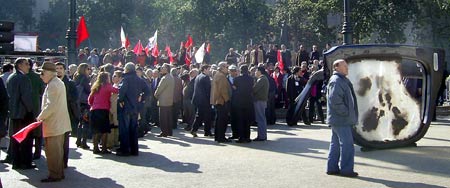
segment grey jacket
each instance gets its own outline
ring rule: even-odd
[[[356,96],[354,92],[353,87],[350,81],[343,75],[335,71],[329,80],[327,88],[327,121],[330,126],[352,126],[358,124],[358,110]]]

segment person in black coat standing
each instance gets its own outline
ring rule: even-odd
[[[56,65],[57,77],[63,81],[65,86],[66,92],[66,97],[68,110],[72,129],[76,132],[79,121],[81,114],[80,107],[78,101],[78,92],[74,81],[70,80],[66,74],[65,75],[66,68],[64,63],[60,62],[59,61]],[[65,169],[66,168],[68,167],[69,143],[69,136],[70,132],[66,132],[65,134],[64,147],[64,157],[63,155]]]
[[[250,126],[255,120],[249,117],[254,117],[253,96],[253,89],[254,79],[249,75],[248,66],[244,64],[240,66],[241,75],[235,78],[233,86],[234,91],[232,97],[232,101],[231,101],[233,108],[237,108],[238,113],[236,113],[237,117],[236,117],[238,133],[239,137],[238,143],[246,143],[251,142],[250,135]]]
[[[194,91],[192,101],[197,110],[197,115],[194,121],[193,127],[191,133],[193,137],[197,137],[196,133],[199,127],[204,123],[204,136],[213,136],[211,132],[212,118],[212,111],[210,101],[211,87],[210,70],[210,66],[206,64],[202,65],[200,71],[202,72],[195,78],[194,87]]]
[[[2,79],[1,77],[0,80],[0,142],[2,138],[6,136],[7,132],[7,126],[6,121],[8,113],[8,108],[9,98],[6,88]]]
[[[31,88],[32,88],[30,79],[25,75],[30,71],[30,66],[28,60],[24,58],[18,58],[15,62],[15,72],[8,78],[7,83],[7,90],[10,97],[9,106],[10,112],[11,126],[11,130],[12,135],[34,121],[34,117],[37,112],[33,112],[32,92]],[[36,167],[32,163],[32,137],[27,137],[23,142],[19,143],[14,139],[11,139],[10,141],[12,160],[12,169],[31,169]]]
[[[286,116],[286,121],[288,126],[294,126],[298,124],[295,120],[295,110],[296,104],[295,100],[297,96],[301,93],[307,81],[303,76],[304,73],[300,70],[300,67],[296,66],[293,69],[293,74],[288,78],[287,83],[287,94],[289,101],[289,105],[288,110]],[[306,115],[306,111],[302,111],[304,112],[301,114],[304,124],[309,125],[311,125],[310,124]]]

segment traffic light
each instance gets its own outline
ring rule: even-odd
[[[0,21],[0,53],[6,53],[13,52],[14,50],[14,44],[12,43],[14,40],[14,33],[12,32],[14,29],[14,22],[6,21]]]

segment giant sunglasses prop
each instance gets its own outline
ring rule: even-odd
[[[349,67],[349,73],[348,77],[354,87],[357,99],[359,115],[358,124],[354,127],[353,132],[355,143],[365,148],[373,148],[380,149],[409,146],[413,145],[425,135],[433,117],[438,93],[446,66],[445,61],[445,55],[444,50],[412,46],[396,45],[348,45],[335,47],[324,53],[324,68],[312,75],[304,89],[297,98],[296,115],[296,119],[305,110],[306,102],[310,94],[311,87],[315,82],[328,80],[333,71],[332,64],[336,59],[345,59]]]

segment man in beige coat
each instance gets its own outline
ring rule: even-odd
[[[55,182],[64,179],[64,165],[63,158],[64,150],[63,146],[64,142],[64,134],[69,131],[71,131],[70,119],[67,106],[65,85],[61,80],[56,77],[56,64],[49,62],[44,62],[40,70],[41,72],[41,78],[47,85],[44,92],[42,100],[42,110],[37,119],[43,123],[43,135],[45,142],[45,151],[49,174],[47,178],[41,180],[41,182]]]
[[[161,68],[161,74],[163,75],[156,90],[154,95],[157,100],[157,104],[159,107],[159,120],[160,126],[162,133],[157,137],[163,137],[172,136],[173,118],[173,112],[172,112],[174,97],[175,82],[173,76],[169,73],[170,69],[169,64],[165,63]]]
[[[228,115],[230,111],[231,87],[229,81],[226,77],[228,73],[228,63],[223,61],[218,64],[219,70],[215,75],[213,79],[211,93],[211,98],[210,103],[214,106],[217,111],[217,115],[215,127],[215,141],[220,143],[225,142],[230,142],[232,140],[226,139],[225,135],[227,127],[228,121]]]

